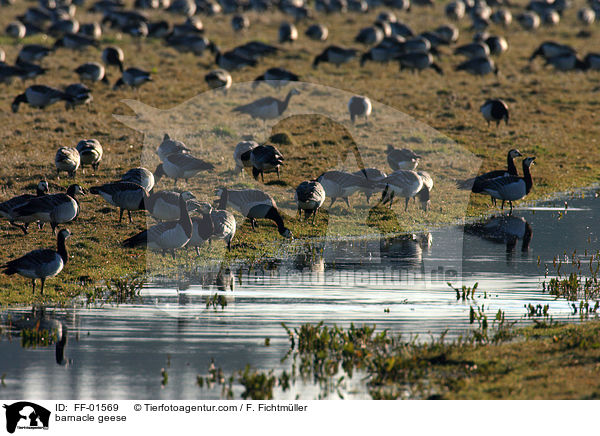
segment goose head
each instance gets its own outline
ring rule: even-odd
[[[294,88],[289,92],[290,96],[299,95],[302,93],[298,90],[299,89]]]
[[[162,163],[158,165],[153,174],[154,178],[155,178],[155,182],[158,182],[165,174],[163,165]]]
[[[180,194],[182,198],[187,201],[189,200],[193,200],[196,198],[194,194],[189,191],[185,191]]]
[[[78,195],[85,195],[86,193],[84,189],[84,188],[77,184],[74,184],[69,186],[67,190],[67,194],[71,197],[75,198]]]
[[[528,157],[523,160],[523,166],[531,167],[533,165],[536,158],[534,157]]]
[[[280,232],[280,233],[284,238],[288,239],[293,240],[293,235],[291,231],[287,228],[283,228]]]
[[[61,229],[58,234],[57,238],[60,239],[64,240],[63,241],[69,238],[72,234],[69,229]]]
[[[513,159],[517,157],[521,157],[523,155],[516,149],[511,149],[509,152],[509,157]]]
[[[212,212],[213,208],[211,204],[207,202],[198,202],[197,205],[197,209],[201,214],[206,215],[210,214]]]
[[[49,192],[49,188],[48,183],[46,180],[41,180],[38,184],[36,189],[38,194],[47,193]]]

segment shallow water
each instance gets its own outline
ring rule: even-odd
[[[245,265],[236,265],[231,270],[202,272],[203,285],[190,284],[182,290],[157,284],[144,289],[140,303],[90,308],[46,309],[42,311],[12,310],[1,314],[3,320],[13,319],[0,341],[0,375],[5,374],[5,386],[0,388],[1,398],[54,399],[139,399],[143,398],[184,399],[221,398],[221,388],[201,388],[196,385],[197,374],[205,375],[212,358],[228,375],[248,364],[261,369],[289,369],[289,362],[280,362],[290,346],[281,322],[291,327],[322,321],[330,325],[373,324],[408,338],[415,335],[425,340],[447,330],[450,338],[469,332],[469,311],[471,306],[484,305],[490,320],[500,308],[509,320],[526,322],[524,305],[548,304],[553,319],[579,321],[568,302],[556,299],[541,290],[546,269],[553,273],[553,260],[576,251],[581,254],[595,252],[599,246],[595,227],[600,209],[593,195],[569,200],[569,208],[564,211],[564,200],[516,210],[511,217],[494,217],[482,224],[457,227],[437,229],[428,234],[377,240],[359,240],[297,245],[289,258],[272,261],[250,270]],[[38,325],[58,332],[55,345],[32,347],[22,345],[18,330]],[[291,391],[278,393],[277,398],[318,398],[320,390],[311,384],[295,384]],[[479,284],[475,300],[457,300],[456,293],[446,282],[455,286]],[[349,381],[344,390],[346,398],[367,398],[368,394],[355,381]],[[206,308],[207,298],[218,292],[226,295],[227,307]],[[161,386],[161,368],[167,368],[169,378],[167,386]],[[237,399],[243,389],[234,384],[234,393]],[[233,282],[235,290],[223,290]]]

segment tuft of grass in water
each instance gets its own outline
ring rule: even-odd
[[[267,373],[252,369],[248,364],[240,374],[239,379],[240,384],[246,389],[241,395],[242,399],[263,400],[273,400],[273,390],[277,380],[271,371]]]
[[[21,339],[21,346],[24,348],[28,348],[47,347],[52,345],[56,343],[57,339],[57,333],[55,329],[51,331],[44,329],[40,329],[38,325],[36,328],[28,329],[22,329],[20,333]]]

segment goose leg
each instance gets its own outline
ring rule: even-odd
[[[264,182],[264,173],[262,170],[260,174],[261,174],[261,177],[263,184]]]
[[[503,210],[505,204],[505,200],[503,200],[502,203],[501,210]]]
[[[314,226],[315,222],[315,221],[318,209],[316,209],[313,212],[313,216],[312,223]]]
[[[51,223],[52,231],[53,235],[56,235],[56,229],[58,225],[57,223]]]
[[[297,215],[299,219],[300,221],[302,217],[302,213],[300,208],[298,206]]]
[[[405,212],[407,211],[409,202],[410,200],[410,198],[406,198],[405,201]]]
[[[119,221],[117,222],[121,223],[122,222],[123,212],[124,212],[122,208],[119,208]]]
[[[44,290],[45,278],[41,278],[41,295],[43,295]]]
[[[331,202],[329,208],[331,208],[336,200],[337,199],[336,197],[332,197]]]
[[[250,220],[251,226],[253,230],[256,230],[256,220],[254,218],[250,218]]]
[[[230,251],[231,251],[231,245],[232,237],[229,237],[226,242],[227,244],[227,250]]]
[[[195,246],[195,250],[198,257],[200,254],[199,247],[197,246]]]
[[[278,180],[280,180],[280,170],[278,166],[276,169]]]
[[[133,223],[132,216],[131,217],[131,212],[130,210],[126,211],[128,212],[129,223]]]
[[[28,232],[27,228],[27,224],[20,225],[15,223],[16,222],[10,221],[10,224],[13,226],[18,228],[22,230],[24,234],[27,234]]]
[[[175,179],[174,182],[173,187],[175,188],[177,184],[177,179]]]
[[[36,284],[35,283],[35,279],[32,279],[32,295],[36,294],[35,293],[35,288]]]
[[[351,207],[349,202],[349,198],[347,197],[344,198],[344,199],[349,209]]]

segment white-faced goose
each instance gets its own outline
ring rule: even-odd
[[[364,168],[363,170],[359,170],[353,173],[354,175],[365,178],[373,185],[370,189],[364,188],[360,190],[365,194],[368,203],[370,201],[370,197],[375,194],[382,191],[382,186],[384,186],[379,183],[388,176],[385,173],[376,168]]]
[[[6,26],[5,30],[6,34],[16,39],[23,39],[26,35],[26,26],[22,23],[18,21],[13,21]],[[4,59],[1,60],[4,61]]]
[[[276,147],[269,145],[259,145],[259,146],[252,148],[249,153],[249,158],[252,169],[253,176],[257,181],[259,175],[260,175],[264,184],[264,172],[276,172],[279,180],[280,176],[280,168],[283,164],[284,158],[281,152]],[[246,159],[244,154],[242,160]]]
[[[185,179],[186,181],[190,178],[195,176],[202,171],[208,171],[214,169],[213,165],[203,160],[196,158],[190,154],[186,153],[173,153],[165,157],[162,163],[158,165],[154,173],[154,177],[156,182],[164,175],[174,179],[174,186],[176,186],[178,179]]]
[[[254,66],[258,63],[256,60],[241,56],[231,51],[223,53],[217,48],[215,48],[215,62],[219,67],[228,71],[236,70],[248,66]]]
[[[225,94],[232,84],[232,79],[231,74],[227,71],[223,69],[217,69],[212,71],[211,71],[205,75],[204,79],[211,89],[221,88]]]
[[[424,185],[422,177],[417,172],[410,170],[396,170],[381,182],[385,187],[382,193],[381,200],[383,204],[389,202],[389,207],[392,208],[393,203],[395,196],[401,197],[405,198],[405,212],[408,207],[409,200],[417,195],[422,190]]]
[[[313,24],[306,29],[305,35],[314,40],[319,41],[323,41],[327,40],[328,34],[328,29],[324,25],[318,24]]]
[[[308,220],[312,214],[313,218],[312,222],[315,223],[315,220],[318,209],[323,205],[326,195],[324,188],[318,181],[304,181],[296,188],[294,200],[296,201],[298,209],[299,218],[301,218],[302,209],[305,213],[305,220]]]
[[[486,182],[492,179],[509,175],[518,176],[517,169],[514,162],[514,158],[522,156],[520,152],[516,149],[511,149],[507,154],[507,170],[494,170],[466,180],[457,183],[458,188],[462,190],[470,190],[474,193],[482,193]],[[495,204],[495,198],[492,196],[492,204]]]
[[[473,42],[457,47],[454,52],[455,55],[462,55],[470,59],[471,58],[486,57],[490,55],[490,51],[488,46],[483,43]]]
[[[90,188],[90,193],[101,196],[110,204],[119,208],[119,222],[122,222],[123,212],[126,210],[128,214],[129,222],[132,223],[131,211],[145,210],[145,205],[148,198],[148,192],[142,187],[134,183],[118,181]]]
[[[175,250],[184,247],[189,241],[192,235],[192,223],[188,212],[186,200],[180,195],[179,199],[180,217],[177,221],[166,222],[155,225],[127,239],[123,242],[123,246],[128,247],[146,246],[148,249],[153,250],[171,251],[173,258],[175,258]]]
[[[448,45],[457,42],[459,37],[459,32],[458,28],[454,25],[450,24],[446,24],[439,27],[434,30],[435,35],[442,39],[444,43]]]
[[[396,57],[399,62],[400,70],[408,69],[414,71],[418,71],[426,69],[431,68],[437,72],[438,74],[443,75],[443,70],[434,61],[433,56],[429,53],[406,53],[408,54],[403,54]]]
[[[457,71],[465,71],[471,74],[476,75],[480,75],[482,76],[491,73],[498,74],[498,69],[495,64],[492,60],[486,57],[479,57],[470,59],[458,65],[455,69]]]
[[[14,113],[18,112],[21,103],[25,103],[30,106],[42,109],[59,101],[64,100],[68,101],[69,97],[63,91],[43,85],[32,85],[25,90],[25,92],[17,96],[13,101],[11,107]]]
[[[156,152],[160,160],[164,161],[166,157],[172,154],[177,153],[190,153],[191,151],[183,142],[171,139],[169,135],[165,133],[163,139]]]
[[[540,56],[546,59],[565,54],[576,54],[576,51],[571,47],[567,45],[561,44],[551,41],[544,42],[534,51],[529,59],[530,62],[534,60],[536,57]]]
[[[41,180],[36,187],[36,194],[23,194],[12,198],[4,202],[0,203],[0,216],[9,220],[10,224],[21,229],[26,235],[29,224],[29,222],[27,222],[22,225],[16,224],[13,215],[13,210],[26,204],[30,200],[36,197],[39,197],[47,194],[49,190],[47,180]]]
[[[203,235],[198,234],[199,238],[208,239],[209,243],[214,239],[223,239],[227,246],[228,251],[231,251],[231,242],[235,235],[237,226],[234,215],[230,212],[225,210],[214,209],[208,202],[200,202],[198,205],[198,209],[205,217],[210,216],[212,232],[210,233],[208,238],[203,238]],[[192,220],[194,227],[193,235],[189,244],[197,248],[201,243],[196,245],[195,237],[197,232],[201,231],[202,221],[193,216]],[[203,234],[207,233],[205,228]]]
[[[22,61],[29,62],[34,62],[39,61],[50,54],[54,49],[40,45],[34,44],[30,44],[22,47],[18,54],[17,59]]]
[[[528,30],[534,30],[539,28],[541,21],[540,16],[534,12],[528,11],[529,12],[522,13],[517,16],[517,20],[523,29]]]
[[[143,167],[139,167],[128,170],[121,178],[121,181],[129,182],[137,184],[143,187],[146,191],[151,192],[153,189],[155,182],[153,173],[149,170]]]
[[[77,20],[70,18],[72,19],[61,19],[54,22],[52,24],[47,30],[47,33],[55,38],[60,38],[70,34],[76,34],[79,30],[79,23]]]
[[[548,10],[541,14],[540,18],[543,24],[550,26],[554,26],[558,24],[560,21],[560,16],[558,12],[554,10]]]
[[[267,120],[279,118],[287,109],[292,96],[301,94],[296,88],[290,90],[283,101],[273,97],[264,97],[254,101],[254,102],[234,108],[233,111],[248,114],[253,118],[257,118],[262,120],[265,125]]]
[[[85,81],[89,81],[94,82],[101,81],[106,84],[110,84],[106,76],[104,66],[99,63],[95,62],[91,62],[89,63],[84,63],[74,70],[79,76],[80,80]]]
[[[593,9],[592,9],[588,7],[584,7],[584,8],[579,9],[577,13],[577,17],[580,22],[585,25],[589,25],[593,24],[596,18],[596,14]]]
[[[372,105],[370,99],[366,97],[360,96],[354,96],[349,99],[348,105],[348,109],[350,116],[351,122],[354,124],[356,118],[360,116],[364,117],[367,122],[368,118],[371,113],[372,109]]]
[[[506,125],[508,125],[509,119],[509,112],[507,104],[503,100],[499,99],[488,99],[480,108],[480,110],[489,127],[490,122],[494,121],[497,127],[499,126],[500,122],[504,120]]]
[[[355,42],[360,43],[366,45],[375,45],[381,42],[385,35],[383,31],[378,26],[372,26],[361,29],[354,39]]]
[[[235,32],[239,32],[245,30],[250,26],[250,22],[247,16],[242,14],[237,14],[232,17],[231,21],[231,25],[234,31]]]
[[[364,177],[358,176],[350,173],[339,171],[327,171],[318,177],[317,180],[323,187],[328,198],[331,198],[330,209],[338,197],[344,199],[349,209],[350,208],[349,197],[350,196],[357,192],[365,192],[374,188],[375,184]]]
[[[80,210],[79,203],[76,197],[79,195],[84,195],[85,191],[79,185],[76,184],[69,186],[66,194],[62,193],[47,195],[35,198],[30,200],[25,204],[13,210],[13,216],[15,221],[20,222],[29,222],[38,221],[42,223],[50,222],[54,234],[56,231],[56,227],[60,224],[70,222],[78,216]]]
[[[80,165],[80,157],[79,153],[75,148],[67,147],[60,147],[57,151],[55,157],[55,162],[57,177],[59,177],[61,171],[67,172],[71,178],[75,177],[76,172]]]
[[[458,21],[464,17],[466,10],[465,3],[462,1],[452,1],[446,5],[444,11],[446,16],[450,19]]]
[[[505,38],[498,36],[491,36],[484,40],[489,49],[491,55],[499,55],[505,53],[508,49],[508,44]]]
[[[268,69],[264,74],[259,76],[254,79],[253,87],[257,86],[262,82],[263,82],[275,88],[286,86],[289,82],[298,81],[299,77],[295,74],[285,69],[276,67]]]
[[[57,250],[45,249],[40,249],[32,251],[21,257],[8,262],[0,267],[4,269],[3,273],[7,275],[18,274],[32,280],[32,290],[35,294],[35,279],[41,279],[41,294],[43,294],[45,281],[48,277],[53,277],[60,273],[64,267],[68,262],[68,253],[66,249],[65,241],[72,234],[66,229],[62,229],[57,236]]]
[[[197,202],[195,202],[195,196],[189,191],[185,191],[180,193],[172,191],[160,191],[150,194],[146,201],[145,200],[146,209],[152,217],[159,221],[177,221],[180,217],[179,201],[180,196],[184,198],[188,205],[188,211],[194,210],[197,206]]]
[[[123,69],[124,53],[120,47],[112,46],[113,47],[108,47],[103,50],[102,55],[102,60],[106,66],[117,66],[122,73],[125,70]]]
[[[235,173],[243,173],[243,169],[252,167],[250,160],[250,151],[260,145],[254,141],[240,141],[236,146],[234,150],[233,156],[236,166]]]
[[[94,171],[97,171],[103,155],[103,149],[99,141],[95,139],[83,139],[77,144],[76,149],[80,156],[81,168],[88,165],[92,167]]]
[[[92,46],[99,47],[99,42],[93,38],[84,35],[78,34],[66,34],[55,42],[54,48],[62,47],[75,50],[82,50]]]
[[[98,22],[90,22],[92,23],[81,24],[80,28],[79,33],[98,40],[102,37],[102,28]]]
[[[414,151],[405,148],[401,149],[397,149],[391,145],[388,145],[386,152],[387,156],[387,160],[392,170],[395,171],[400,169],[405,170],[414,170],[418,165],[419,159],[421,159],[421,156],[414,153]]]
[[[502,209],[505,201],[509,202],[511,212],[513,208],[512,202],[524,198],[531,190],[533,183],[530,171],[530,166],[534,163],[535,157],[528,157],[523,160],[523,177],[519,177],[514,175],[507,175],[489,180],[483,183],[481,187],[482,192],[486,193],[496,199],[503,200]]]
[[[80,83],[68,85],[65,89],[65,93],[67,97],[66,102],[66,109],[72,109],[76,106],[87,104],[91,102],[93,98],[91,94],[91,90],[86,86]]]
[[[147,82],[152,80],[150,73],[146,71],[136,68],[127,68],[123,73],[121,78],[114,84],[114,90],[124,85],[127,85],[133,88],[138,87]]]
[[[225,210],[229,204],[250,220],[253,230],[257,226],[256,219],[268,219],[273,221],[277,226],[279,234],[286,238],[291,239],[293,236],[291,231],[285,227],[284,222],[277,208],[275,200],[268,194],[262,191],[253,189],[237,190],[222,188],[217,191],[217,195],[220,197],[218,208],[220,210]]]
[[[175,24],[173,27],[173,35],[187,35],[194,34],[198,35],[203,34],[204,30],[203,23],[201,19],[197,16],[193,16],[187,18],[184,23],[180,24]]]
[[[175,0],[165,9],[170,13],[182,15],[187,17],[191,17],[195,15],[197,8],[196,3],[192,0]]]
[[[288,42],[292,43],[297,40],[298,36],[298,32],[296,26],[290,23],[285,22],[280,25],[278,33],[279,33],[278,37],[280,43]]]
[[[502,26],[507,27],[512,23],[512,13],[507,9],[501,8],[492,13],[490,17],[492,21],[493,22]]]
[[[313,64],[313,68],[317,68],[320,62],[325,62],[332,63],[338,67],[342,64],[350,61],[356,57],[358,53],[356,49],[347,49],[337,46],[332,45],[326,48],[322,53],[315,57]]]

